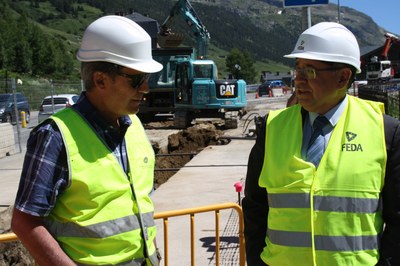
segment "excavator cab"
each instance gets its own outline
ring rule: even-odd
[[[190,63],[188,62],[184,62],[179,64],[176,66],[176,77],[175,81],[176,87],[176,102],[179,103],[191,104],[192,100],[191,99],[192,92],[191,89],[191,76]]]
[[[213,65],[211,64],[194,64],[193,68],[194,70],[194,74],[193,78],[196,79],[203,79],[201,78],[209,79],[213,79],[213,74],[212,76],[213,69]]]

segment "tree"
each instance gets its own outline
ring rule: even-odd
[[[226,66],[228,70],[235,78],[239,79],[243,79],[248,83],[252,83],[255,81],[256,73],[253,60],[252,59],[249,52],[246,51],[242,52],[238,49],[237,48],[233,48],[228,55],[226,59]]]
[[[50,63],[44,58],[46,58],[46,54],[48,50],[48,45],[50,42],[49,38],[46,36],[44,34],[38,27],[33,27],[29,42],[30,42],[32,51],[32,74],[37,76],[41,76],[45,74],[48,74],[42,69]]]
[[[47,34],[26,16],[18,16],[4,15],[0,14],[0,69],[6,69],[18,73],[33,74],[31,75],[46,77],[65,78],[70,76],[73,70],[73,54],[68,51],[67,47],[62,40]],[[0,1],[0,10],[2,9],[1,0]],[[9,14],[12,12],[6,12]]]
[[[32,68],[32,52],[28,38],[31,34],[31,28],[29,23],[26,17],[20,17],[17,21],[16,26],[16,30],[13,35],[12,39],[13,45],[12,47],[14,56],[9,67],[13,71],[20,73],[30,73]]]

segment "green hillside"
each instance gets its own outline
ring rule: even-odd
[[[0,65],[1,73],[7,71],[12,74],[57,79],[79,79],[78,63],[74,56],[84,30],[89,23],[101,16],[118,12],[128,14],[133,11],[146,15],[162,23],[168,15],[171,8],[176,1],[164,0],[132,0],[128,1],[118,0],[63,0],[37,1],[0,0]],[[293,62],[282,57],[285,54],[290,52],[298,36],[302,32],[301,17],[301,8],[282,9],[282,1],[274,0],[208,0],[196,1],[191,2],[198,15],[211,34],[211,42],[209,50],[209,57],[217,62],[221,74],[227,74],[224,59],[232,48],[237,48],[242,51],[248,51],[255,62],[257,73],[264,71],[288,71]],[[375,45],[383,45],[383,31],[369,17],[352,9],[342,8],[343,24],[349,27],[355,34],[362,46]],[[312,9],[312,17],[313,23],[325,20],[330,21],[337,21],[337,5],[329,5]],[[184,44],[192,46],[196,44],[190,37],[191,33],[183,20],[178,18],[174,30],[184,32],[188,37]]]

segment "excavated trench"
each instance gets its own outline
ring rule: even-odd
[[[188,162],[199,152],[204,148],[210,145],[216,145],[221,144],[219,137],[224,133],[211,124],[203,124],[201,125],[197,125],[168,136],[168,144],[166,152],[161,150],[157,152],[155,147],[156,154],[155,175],[155,189],[156,189],[165,182],[182,167]]]

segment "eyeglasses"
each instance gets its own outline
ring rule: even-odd
[[[150,75],[149,73],[144,73],[131,75],[121,72],[117,72],[117,75],[125,77],[131,80],[131,84],[130,84],[133,89],[136,89],[140,87],[145,81],[149,79]]]
[[[306,67],[304,68],[295,68],[294,71],[294,75],[295,79],[298,75],[301,75],[307,79],[308,80],[316,79],[317,73],[317,72],[330,71],[334,71],[339,70],[345,68],[343,67],[334,67],[322,69],[316,69],[312,67]]]

